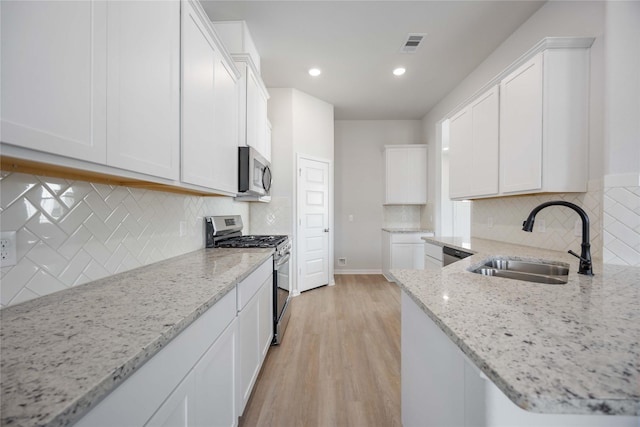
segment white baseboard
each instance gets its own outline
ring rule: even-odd
[[[349,270],[345,269],[340,269],[342,270],[334,270],[334,275],[341,275],[352,274],[356,275],[373,274],[382,274],[382,270],[357,269]]]

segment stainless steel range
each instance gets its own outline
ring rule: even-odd
[[[290,313],[287,309],[290,299],[290,260],[292,244],[287,235],[242,235],[243,224],[241,216],[237,215],[229,216],[213,216],[205,217],[206,233],[206,247],[237,248],[274,248],[273,293],[273,330],[274,334],[272,345],[280,344],[289,320]]]

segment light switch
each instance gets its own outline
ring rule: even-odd
[[[349,222],[353,222],[354,220],[354,215],[350,214],[349,216],[348,214],[348,220]]]

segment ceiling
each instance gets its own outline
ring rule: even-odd
[[[544,1],[325,1],[227,1],[205,0],[201,2],[212,21],[245,20],[261,57],[261,74],[267,88],[292,87],[334,105],[335,118],[342,120],[420,119],[474,69],[518,27],[542,6]],[[418,51],[413,54],[403,54],[399,51],[409,33],[428,33]],[[399,66],[406,67],[406,75],[395,77],[391,71]],[[322,74],[315,78],[308,75],[310,67],[320,67]]]

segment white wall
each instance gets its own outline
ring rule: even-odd
[[[288,234],[292,236],[294,245],[293,264],[293,272],[297,271],[297,231],[295,225],[297,199],[296,194],[296,172],[297,156],[301,155],[328,161],[332,166],[334,161],[334,118],[332,105],[295,89],[287,88],[269,88],[268,114],[272,125],[272,150],[273,186],[271,203],[265,204],[255,203],[251,205],[251,229],[253,233],[268,234]],[[330,230],[334,229],[333,209],[334,179],[330,176]],[[333,282],[333,231],[330,235],[329,250],[329,270],[330,282]],[[297,274],[294,274],[293,281],[294,294],[298,292]]]
[[[10,305],[196,250],[204,247],[204,216],[211,215],[239,214],[248,220],[249,208],[247,203],[234,202],[230,197],[202,197],[38,176],[3,171],[0,175],[0,223],[2,231],[17,231],[17,265],[0,269],[0,306]],[[182,221],[184,234],[179,230]]]
[[[423,124],[426,141],[435,148],[434,162],[438,163],[440,150],[438,138],[436,134],[436,125],[452,111],[480,88],[544,37],[561,36],[587,36],[596,38],[591,50],[590,119],[589,135],[590,145],[589,192],[579,197],[588,202],[587,208],[596,214],[594,220],[599,221],[602,205],[602,187],[604,168],[603,156],[604,148],[604,27],[605,4],[601,2],[576,2],[548,2],[541,8],[494,51],[491,55],[424,117]],[[528,240],[522,240],[524,233],[520,232],[522,212],[530,210],[538,201],[536,196],[512,198],[508,201],[492,200],[474,201],[472,205],[472,235],[511,241],[518,239],[517,243],[532,244],[553,249],[564,249],[565,245],[579,244],[579,237],[575,236],[567,242],[562,242],[551,233]],[[494,226],[488,227],[487,220],[491,216]],[[435,176],[429,181],[432,185],[439,181]],[[575,197],[568,195],[557,195],[556,198]],[[436,188],[432,186],[431,191],[436,192]],[[437,164],[432,166],[432,170],[437,168]],[[594,235],[599,236],[599,230]]]
[[[409,144],[422,143],[422,129],[420,120],[337,120],[335,124],[335,171],[336,187],[335,254],[336,258],[347,258],[347,265],[343,267],[336,266],[336,271],[348,272],[381,272],[381,228],[385,225],[385,211],[383,207],[383,171],[382,151],[384,145]],[[412,210],[408,213],[415,218],[416,226],[420,226],[420,213],[419,208],[412,207],[408,209],[417,209],[417,215]],[[386,214],[387,221],[392,221],[399,207],[393,207]],[[353,222],[348,221],[348,215],[353,215]]]

